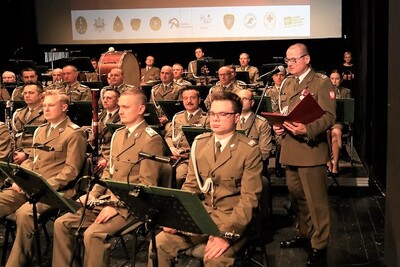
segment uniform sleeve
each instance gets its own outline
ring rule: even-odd
[[[67,140],[67,151],[66,158],[64,166],[59,174],[54,177],[49,178],[47,181],[51,186],[57,190],[62,188],[75,179],[76,179],[83,165],[85,159],[86,147],[86,139],[82,130],[78,129],[71,134]]]
[[[159,177],[160,176],[161,166],[162,163],[150,159],[146,159],[141,161],[140,166],[139,177],[140,183],[146,185],[157,186]],[[156,135],[151,138],[146,143],[143,147],[143,152],[146,152],[150,154],[157,155],[164,155],[164,146],[163,141],[161,136]]]
[[[272,139],[271,128],[268,122],[266,121],[260,123],[259,130],[260,135],[258,141],[262,155],[262,159],[265,160],[269,158],[272,148]]]
[[[7,161],[7,157],[11,150],[10,135],[9,130],[8,132],[7,126],[3,125],[0,125],[0,160],[3,161]]]
[[[316,137],[320,134],[324,132],[328,129],[335,123],[336,117],[336,109],[334,87],[329,79],[324,79],[321,83],[319,88],[317,92],[317,100],[322,109],[326,113],[322,117],[306,125],[306,129],[308,138],[312,139]]]

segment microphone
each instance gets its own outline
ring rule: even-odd
[[[269,78],[275,74],[281,72],[285,71],[285,67],[281,66],[278,66],[273,69],[273,70],[262,75],[257,79],[257,81],[261,81],[265,78],[263,77],[267,77]]]
[[[164,163],[170,163],[171,161],[171,159],[169,157],[156,155],[147,153],[148,152],[139,152],[138,155],[139,157],[147,159],[153,160]]]
[[[56,150],[54,149],[56,148],[52,147],[42,144],[34,143],[32,147],[36,149],[38,149],[48,152]]]

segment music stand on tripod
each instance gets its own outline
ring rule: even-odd
[[[163,226],[172,228],[182,232],[203,235],[221,236],[227,238],[238,238],[239,235],[232,233],[221,233],[215,223],[211,218],[196,194],[192,192],[160,187],[134,184],[127,184],[123,182],[111,181],[107,181],[108,188],[126,205],[139,220],[145,223],[151,234],[152,246],[151,258],[153,262],[153,266],[158,267],[158,261],[155,237],[155,232],[157,228]]]
[[[34,233],[35,243],[36,262],[37,266],[41,266],[41,257],[40,240],[38,223],[37,204],[39,201],[52,207],[60,209],[69,212],[76,213],[81,206],[76,202],[65,198],[48,184],[46,180],[39,174],[35,172],[15,164],[0,161],[0,171],[9,178],[13,180],[26,194],[29,202],[32,204],[33,210]]]

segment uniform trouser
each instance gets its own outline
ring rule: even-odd
[[[125,218],[120,215],[119,214],[104,223],[98,224],[93,223],[98,214],[98,210],[86,210],[82,226],[82,229],[86,229],[83,234],[83,238],[85,250],[84,257],[84,262],[83,266],[109,266],[110,254],[110,249],[111,245],[108,237],[114,234],[134,219],[130,218]],[[55,221],[54,226],[53,257],[52,266],[57,267],[65,267],[69,266],[76,244],[76,240],[75,233],[81,221],[81,210],[76,214],[68,213],[60,217]],[[73,266],[79,266],[75,256],[74,258]]]
[[[325,165],[321,165],[319,166],[306,167],[288,166],[286,168],[286,176],[289,193],[293,199],[293,204],[297,212],[297,230],[300,237],[311,238],[311,242],[312,248],[318,249],[322,249],[327,247],[330,230],[330,224],[329,203],[327,189],[327,174]]]
[[[27,202],[27,199],[24,194],[19,194],[10,188],[0,193],[0,216],[2,217],[15,212],[16,216],[16,235],[13,246],[6,264],[6,266],[14,267],[19,266],[24,266],[28,260],[30,260],[32,256],[32,243],[34,240],[34,236],[33,205]],[[50,208],[48,205],[41,203],[36,204],[38,216],[45,211]]]
[[[206,243],[209,237],[192,237],[166,233],[167,232],[160,232],[156,237],[156,243],[158,259],[158,265],[164,267],[171,266],[171,263],[176,256],[177,256],[179,252],[187,249],[197,244]],[[233,266],[235,259],[236,252],[244,245],[247,239],[242,239],[230,247],[218,258],[204,261],[204,266],[209,267],[222,267]],[[149,252],[148,267],[153,267],[153,263],[150,256],[152,251],[152,243],[149,247]]]

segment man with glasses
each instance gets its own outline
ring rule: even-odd
[[[330,223],[329,206],[327,190],[327,178],[326,163],[328,159],[328,144],[326,138],[326,131],[334,124],[336,115],[335,110],[335,96],[334,87],[327,76],[317,73],[310,67],[311,58],[307,48],[304,44],[298,43],[289,47],[287,51],[285,61],[288,65],[288,71],[291,75],[284,83],[280,100],[281,108],[287,107],[289,113],[308,93],[312,95],[325,112],[319,119],[307,124],[285,121],[282,126],[274,125],[273,128],[277,135],[282,136],[280,162],[286,166],[286,179],[289,191],[297,216],[297,233],[294,238],[280,243],[280,248],[307,248],[311,245],[310,254],[306,262],[308,266],[315,266],[321,264],[326,264],[326,254],[330,231]]]
[[[204,266],[232,266],[234,262],[236,253],[245,243],[249,234],[250,224],[257,210],[262,186],[262,161],[259,147],[255,141],[236,132],[236,124],[239,120],[242,107],[239,97],[235,94],[227,92],[218,92],[213,95],[211,107],[209,112],[210,126],[213,132],[200,135],[196,138],[192,146],[188,174],[181,190],[187,190],[201,195],[202,203],[222,233],[235,233],[240,235],[239,239],[228,239],[217,236],[188,236],[180,234],[174,229],[164,227],[162,232],[157,235],[156,240],[159,266],[171,266],[171,261],[180,251],[201,243],[205,243]],[[148,260],[148,266],[152,266],[152,259]],[[211,186],[207,188],[203,188],[206,183]]]
[[[211,105],[211,95],[216,92],[231,92],[237,94],[242,88],[236,83],[234,83],[235,79],[235,77],[232,72],[231,68],[227,66],[222,66],[218,71],[219,81],[215,86],[211,87],[208,95],[204,102],[207,109],[209,109]]]

